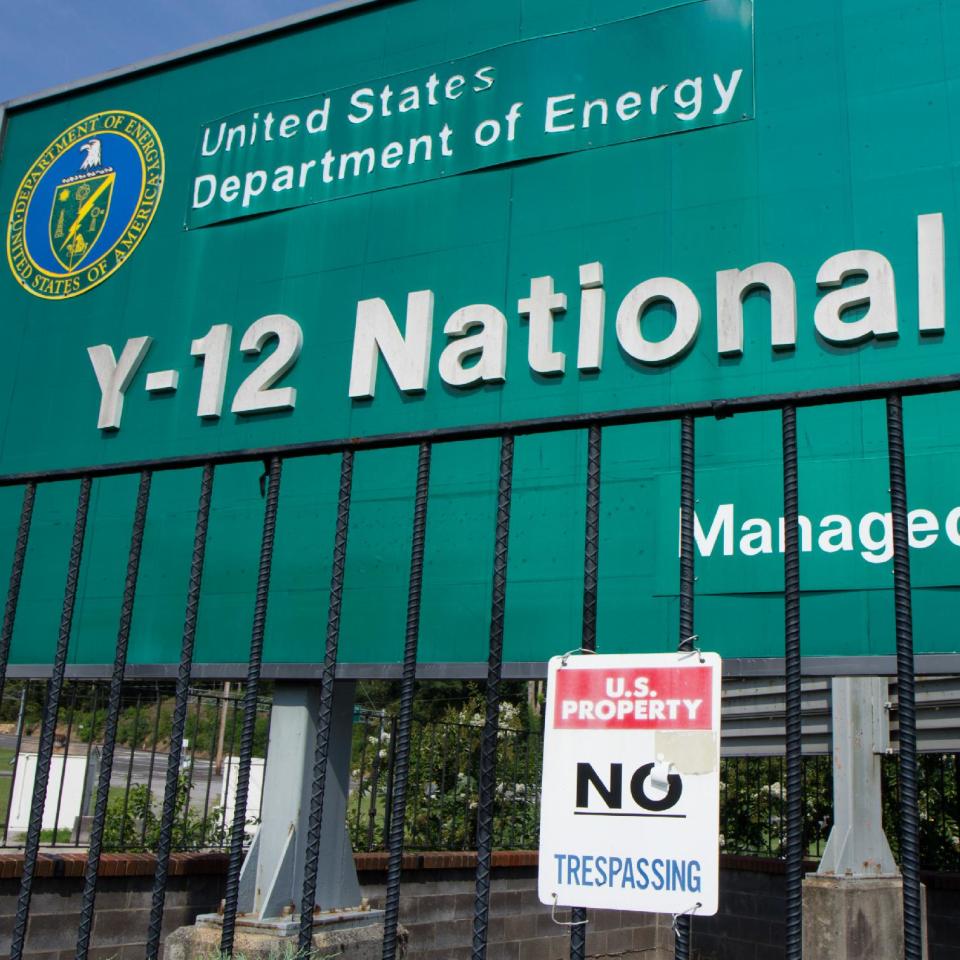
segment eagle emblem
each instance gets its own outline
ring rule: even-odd
[[[80,145],[79,149],[85,153],[85,157],[81,164],[81,170],[86,170],[100,167],[102,163],[101,156],[102,149],[100,139],[94,138]]]

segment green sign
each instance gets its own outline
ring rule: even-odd
[[[0,272],[4,373],[0,402],[0,473],[20,472],[940,375],[960,370],[955,147],[960,140],[960,62],[942,38],[960,34],[960,8],[934,0],[911,4],[629,0],[498,0],[453,8],[447,0],[369,3],[7,110],[0,162],[0,199],[9,269]],[[804,654],[887,655],[895,649],[883,407],[876,403],[799,412]],[[697,633],[726,658],[782,656],[780,421],[767,414],[697,422]],[[676,643],[679,426],[659,423],[603,431],[598,644],[606,652],[656,652]],[[517,439],[506,619],[506,658],[540,662],[580,645],[586,436],[576,433]],[[497,478],[496,441],[436,446],[430,482],[420,660],[461,665],[486,663]],[[346,571],[341,658],[355,672],[402,658],[416,455],[416,448],[358,455]],[[905,400],[916,642],[919,653],[958,653],[953,624],[960,615],[960,493],[953,482],[960,400],[953,394]],[[284,464],[266,643],[269,669],[297,675],[321,657],[340,463],[332,456]],[[217,469],[196,651],[198,663],[246,663],[263,506],[260,463]],[[155,475],[131,645],[132,662],[145,670],[177,662],[199,481],[194,470]],[[77,665],[111,662],[137,478],[96,482],[70,655]],[[77,484],[40,486],[13,646],[17,664],[48,663],[55,645]],[[14,541],[21,491],[0,489],[0,563]],[[475,132],[496,118],[500,134],[485,147]]]
[[[593,148],[748,119],[753,116],[752,0],[706,0],[642,16],[502,46],[473,56],[298,99],[258,105],[204,125],[196,156],[186,223],[190,227],[444,177],[521,160]]]

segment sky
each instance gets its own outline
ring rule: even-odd
[[[87,77],[320,6],[330,0],[162,0],[158,3],[141,0],[98,0],[92,3],[62,0],[0,1],[0,103]]]

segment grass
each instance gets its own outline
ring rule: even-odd
[[[71,841],[73,837],[73,831],[67,828],[59,828],[55,831],[51,828],[42,830],[40,834],[40,842],[45,844],[56,843],[67,843]]]

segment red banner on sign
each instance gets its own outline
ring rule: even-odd
[[[708,666],[685,667],[594,669],[562,669],[557,672],[553,727],[571,729],[654,729],[709,730],[712,725],[712,668]]]

